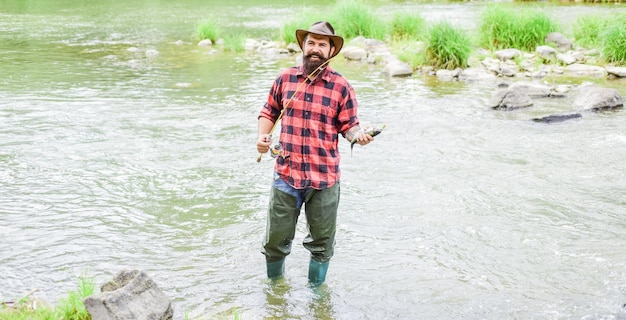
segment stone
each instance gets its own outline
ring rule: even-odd
[[[552,44],[556,46],[560,52],[564,52],[568,50],[571,50],[573,45],[572,41],[567,38],[562,34],[558,32],[553,32],[548,34],[544,40],[546,44]]]
[[[509,89],[501,89],[496,91],[492,96],[488,102],[487,105],[493,109],[498,109],[511,110],[528,107],[534,104],[532,100],[529,96],[522,92],[517,91],[513,91]]]
[[[411,66],[399,60],[391,61],[382,69],[382,74],[387,76],[394,77],[411,76],[413,73]]]
[[[212,41],[209,39],[205,39],[203,40],[202,40],[196,45],[201,46],[205,46],[209,47],[213,45]]]
[[[570,65],[577,62],[577,60],[573,55],[565,53],[558,53],[556,57],[557,57],[557,60],[567,65]]]
[[[490,73],[486,69],[480,68],[471,67],[465,69],[460,73],[458,77],[460,81],[466,81],[470,82],[481,81],[485,81],[496,80],[497,78],[496,76]]]
[[[614,67],[608,66],[605,68],[608,73],[617,77],[626,77],[626,67]]]
[[[575,114],[556,115],[552,115],[546,116],[539,118],[534,118],[532,119],[534,122],[549,123],[561,122],[572,119],[580,118],[583,116],[579,113],[573,113]]]
[[[497,58],[503,61],[513,59],[522,55],[522,52],[518,49],[510,48],[512,49],[506,49],[497,51],[494,53]]]
[[[92,320],[168,320],[173,319],[173,311],[171,300],[159,289],[157,285],[145,272],[136,270],[123,270],[117,273],[112,280],[104,284],[101,288],[101,292],[88,297],[84,300],[84,304],[91,317]]]
[[[623,107],[623,101],[621,95],[616,89],[591,86],[584,86],[579,89],[580,91],[573,103],[574,107],[580,110],[593,111],[613,110]]]
[[[362,48],[354,46],[349,46],[345,48],[341,51],[341,53],[346,59],[359,61],[360,60],[366,60],[368,56],[368,54],[366,50]]]
[[[542,46],[538,46],[535,51],[537,55],[544,59],[549,59],[553,58],[556,54],[557,51],[553,48],[549,46],[543,45]]]
[[[602,77],[606,76],[607,71],[602,67],[596,66],[577,63],[569,65],[565,68],[565,74],[572,76],[583,76]]]
[[[452,81],[456,78],[457,78],[460,72],[461,71],[457,69],[453,70],[440,69],[436,71],[436,76],[439,80],[444,81]]]
[[[538,83],[531,82],[525,81],[520,81],[512,84],[509,88],[509,90],[523,93],[531,97],[540,98],[545,97],[549,97],[551,93],[551,90],[549,86]]]

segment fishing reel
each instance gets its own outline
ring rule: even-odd
[[[283,155],[284,151],[281,143],[277,143],[270,146],[270,154],[272,158],[276,158]]]

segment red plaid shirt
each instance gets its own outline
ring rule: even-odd
[[[283,156],[276,158],[275,170],[283,180],[296,189],[312,188],[320,190],[333,186],[340,178],[340,156],[338,145],[339,134],[343,134],[349,129],[358,124],[356,95],[353,88],[343,76],[327,66],[315,80],[300,86],[305,79],[302,66],[285,69],[274,81],[267,100],[259,115],[275,122],[285,104],[294,96],[287,106],[281,119],[281,128],[280,139],[284,152]]]

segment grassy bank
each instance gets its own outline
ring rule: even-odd
[[[60,319],[81,320],[87,320],[91,318],[83,304],[83,300],[94,293],[95,283],[94,279],[89,277],[80,277],[77,290],[69,292],[65,298],[61,299],[56,307],[52,307],[28,294],[11,302],[3,302],[0,311],[0,320],[56,320]]]
[[[293,14],[294,18],[284,23],[279,32],[276,40],[286,43],[296,43],[295,29],[307,29],[313,23],[320,20],[327,20],[335,27],[336,33],[342,35],[347,41],[360,36],[384,41],[402,61],[409,63],[414,69],[424,66],[431,66],[441,69],[465,68],[469,59],[479,49],[483,48],[492,52],[500,49],[513,48],[532,53],[538,45],[546,45],[543,40],[550,32],[560,32],[572,40],[575,46],[591,49],[596,49],[601,53],[600,62],[626,66],[626,31],[623,27],[626,22],[626,13],[617,13],[607,16],[586,15],[579,17],[573,27],[572,35],[564,33],[555,19],[547,14],[540,4],[496,3],[487,6],[477,22],[477,34],[468,34],[463,29],[449,21],[441,21],[428,24],[418,12],[398,12],[385,21],[364,0],[339,0],[326,16],[304,11]],[[198,40],[209,38],[213,41],[218,38],[224,39],[222,47],[226,50],[243,51],[244,36],[220,35],[216,23],[207,20],[199,24],[196,32]],[[209,37],[204,30],[212,30]]]

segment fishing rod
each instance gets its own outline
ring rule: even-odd
[[[328,64],[334,57],[332,57],[324,62],[309,74],[302,83],[299,84],[290,98],[285,104],[282,109],[278,117],[274,123],[271,129],[267,135],[270,139],[273,133],[281,119],[285,111],[288,107],[298,92],[304,84],[308,81],[310,82],[314,74],[321,70],[321,68]],[[262,158],[263,154],[261,152],[257,158],[256,162],[260,162]]]

